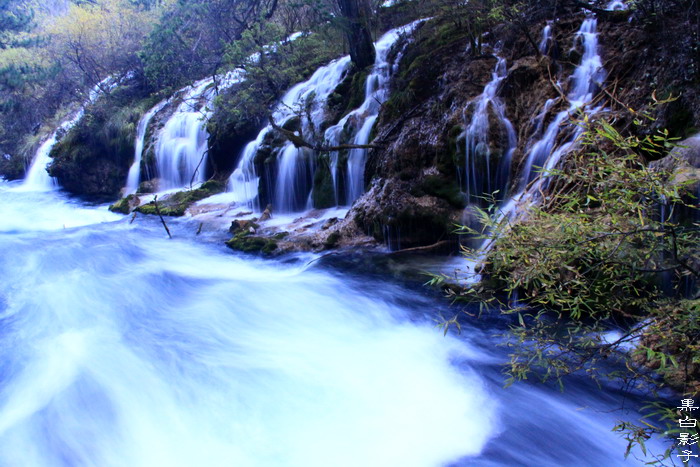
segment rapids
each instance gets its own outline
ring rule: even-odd
[[[625,442],[610,430],[619,416],[635,418],[635,413],[617,413],[624,396],[613,386],[601,389],[572,377],[566,392],[524,383],[504,390],[500,365],[506,360],[505,349],[498,347],[506,324],[500,317],[466,321],[461,334],[443,334],[433,319],[453,312],[441,298],[432,295],[424,288],[330,265],[306,256],[266,261],[232,253],[224,247],[218,234],[195,235],[196,222],[186,218],[168,220],[175,239],[169,241],[157,219],[142,215],[133,222],[98,206],[71,201],[60,192],[21,192],[17,183],[0,183],[0,349],[0,466],[371,466],[624,465]]]

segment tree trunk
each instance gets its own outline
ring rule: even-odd
[[[375,59],[375,51],[369,26],[369,21],[371,9],[367,0],[337,0],[342,14],[347,21],[347,26],[346,33],[349,44],[351,60],[359,70],[374,64]]]

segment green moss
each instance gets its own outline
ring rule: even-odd
[[[331,111],[331,117],[324,124],[324,129],[333,124],[335,124],[351,111],[361,106],[365,97],[365,86],[369,70],[358,70],[353,69],[343,80],[329,97],[327,105]]]
[[[52,149],[51,156],[54,160],[49,169],[51,175],[59,179],[60,184],[68,191],[78,194],[116,198],[122,187],[130,166],[133,161],[136,127],[140,118],[153,102],[152,98],[143,96],[143,89],[123,86],[112,91],[109,99],[99,99],[87,108],[83,117]]]
[[[322,209],[332,207],[336,205],[332,176],[331,172],[327,164],[322,164],[315,173],[312,193],[313,207]]]
[[[159,209],[161,215],[178,217],[183,215],[192,204],[215,194],[222,192],[225,188],[225,183],[214,180],[207,181],[199,189],[178,192],[158,201],[158,210],[157,210],[154,201],[138,207],[135,210],[144,214],[158,214]]]
[[[109,207],[109,210],[113,212],[125,214],[129,214],[132,210],[132,203],[138,198],[132,194],[126,197],[121,199]]]
[[[225,243],[229,248],[246,253],[261,253],[264,255],[271,255],[278,247],[277,242],[273,239],[255,236],[251,236],[250,232],[245,231],[237,234]]]
[[[456,168],[465,166],[465,153],[464,130],[461,125],[455,125],[447,132],[447,151],[438,154],[437,161],[437,167],[440,172],[444,174],[452,174],[456,173]]]

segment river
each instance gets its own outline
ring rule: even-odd
[[[623,459],[626,442],[610,430],[618,418],[635,418],[635,412],[618,412],[620,406],[635,407],[613,383],[601,390],[582,379],[570,378],[565,392],[537,384],[517,384],[505,390],[501,368],[508,355],[500,345],[506,322],[495,318],[465,322],[461,334],[444,334],[435,325],[435,316],[452,312],[448,303],[418,285],[410,286],[378,276],[347,271],[305,255],[268,261],[234,253],[221,244],[221,233],[197,233],[197,224],[186,219],[169,220],[175,238],[169,240],[157,219],[139,216],[134,223],[99,206],[73,201],[57,191],[31,192],[14,183],[2,183],[0,187],[0,460],[1,466],[462,466],[608,466],[641,464],[633,458]]]

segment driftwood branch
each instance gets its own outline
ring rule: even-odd
[[[157,195],[155,195],[154,198],[153,202],[155,207],[156,212],[158,215],[170,239],[172,239],[172,236],[168,227],[160,211],[157,199]]]
[[[280,133],[296,147],[305,147],[318,152],[330,152],[351,149],[376,149],[382,147],[374,144],[359,145],[357,144],[344,144],[333,146],[329,146],[322,144],[312,144],[294,132],[283,128],[278,125],[270,115],[269,121],[272,127]]]

